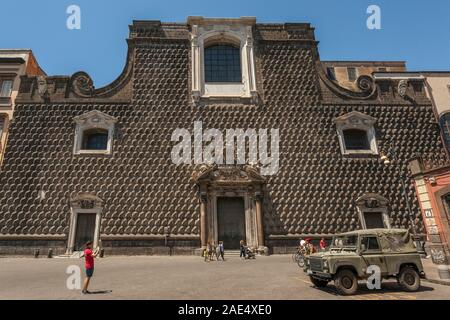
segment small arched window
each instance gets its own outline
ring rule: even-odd
[[[229,44],[215,44],[205,48],[204,53],[204,60],[205,82],[208,83],[217,82],[238,83],[242,82],[240,48]]]
[[[346,150],[370,150],[370,145],[368,139],[367,133],[365,130],[355,129],[347,129],[343,131],[345,146]]]
[[[91,129],[83,132],[83,136],[82,149],[87,150],[107,150],[108,146],[108,131],[104,129]]]
[[[112,154],[113,140],[114,127],[117,120],[116,118],[96,110],[93,110],[74,118],[76,125],[75,131],[74,148],[73,153],[78,155],[85,154],[108,155]]]
[[[370,116],[357,111],[353,111],[333,119],[336,124],[340,148],[343,155],[355,155],[359,157],[365,155],[378,155],[378,149],[376,140],[374,124],[377,120]]]

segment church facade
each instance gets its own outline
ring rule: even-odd
[[[264,252],[284,253],[297,244],[300,237],[327,238],[336,233],[363,228],[410,228],[418,235],[424,233],[421,211],[406,167],[413,156],[443,161],[446,157],[430,100],[426,96],[423,78],[414,76],[356,75],[355,89],[345,88],[329,76],[320,59],[313,28],[307,23],[258,24],[255,18],[219,19],[189,17],[186,23],[163,23],[159,21],[134,21],[130,28],[126,66],[120,76],[108,86],[96,89],[88,73],[78,72],[71,76],[23,76],[0,177],[0,254],[30,254],[37,249],[69,254],[79,250],[85,241],[90,240],[110,254],[134,253],[151,254],[192,254],[210,242],[224,241],[226,249],[238,248],[240,239]],[[394,155],[389,166],[382,156]]]

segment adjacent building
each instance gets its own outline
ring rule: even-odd
[[[445,161],[431,160],[424,160],[418,157],[411,161],[410,167],[422,211],[425,224],[428,236],[428,250],[431,255],[434,262],[438,264],[450,264],[450,162],[446,159]],[[442,72],[430,71],[420,73],[426,80],[426,92],[434,107],[436,120],[440,124],[441,137],[448,153],[450,149],[450,72]]]
[[[410,178],[415,187],[427,235],[426,251],[431,255],[434,262],[438,264],[447,264],[449,260],[449,249],[450,229],[448,205],[450,190],[450,163],[448,157],[443,158],[439,155],[424,160],[419,153],[410,160],[408,179]],[[408,94],[406,88],[411,81],[424,81],[426,94],[432,104],[435,117],[433,121],[438,132],[440,131],[441,139],[448,155],[449,130],[450,118],[447,114],[450,110],[450,72],[429,72],[425,71],[415,72],[401,71],[393,72],[383,71],[385,72],[375,72],[371,75],[378,81],[386,80],[398,80],[404,90],[399,90],[406,98]],[[389,159],[389,154],[385,157]]]
[[[427,251],[431,256],[434,263],[439,264],[448,264],[450,261],[450,162],[436,163],[432,161],[424,161],[419,157],[412,160],[410,164],[410,168],[423,216],[427,233]]]
[[[426,82],[427,94],[433,104],[435,111],[437,119],[438,118],[442,132],[443,137],[447,152],[449,152],[450,148],[450,72],[444,72],[430,71],[428,72],[421,72],[421,74],[427,78]]]
[[[357,83],[357,79],[361,76],[371,76],[375,72],[403,72],[407,71],[405,61],[322,61],[322,64],[326,71],[328,78],[336,83],[340,86],[353,91],[358,91],[360,90]]]
[[[300,237],[329,237],[336,233],[363,228],[411,228],[417,236],[425,233],[421,209],[413,184],[405,176],[410,159],[419,154],[424,160],[446,161],[447,155],[440,136],[431,101],[427,95],[425,77],[412,75],[407,78],[373,75],[359,68],[352,86],[341,85],[328,71],[330,64],[321,62],[313,28],[307,23],[257,23],[255,18],[217,19],[190,16],[186,22],[134,21],[130,28],[126,66],[120,76],[108,86],[96,89],[88,73],[78,72],[71,76],[22,76],[0,179],[0,253],[30,254],[36,249],[53,249],[55,253],[71,253],[81,249],[86,239],[110,253],[194,253],[209,242],[224,241],[227,249],[238,248],[240,239],[264,252],[283,253],[296,246]],[[370,68],[404,68],[404,63],[366,62]],[[387,166],[381,156],[396,153],[396,160]]]
[[[31,50],[27,49],[0,49],[0,167],[2,162],[8,135],[8,129],[13,116],[15,101],[19,90],[20,82],[20,77],[23,75],[36,76],[45,76],[44,72],[39,66]]]

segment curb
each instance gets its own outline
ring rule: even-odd
[[[450,281],[441,280],[435,279],[426,279],[428,278],[424,279],[423,280],[431,283],[443,285],[450,286]]]

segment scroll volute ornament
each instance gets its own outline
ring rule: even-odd
[[[358,77],[357,81],[357,85],[359,89],[363,92],[372,93],[375,87],[375,85],[374,81],[372,77],[365,75],[361,75],[363,76]]]
[[[328,76],[324,70],[323,66],[319,59],[316,62],[316,69],[322,81],[332,92],[341,97],[348,99],[362,100],[375,99],[377,92],[377,87],[374,80],[371,76],[367,75],[361,75],[357,80],[357,86],[360,91],[356,91],[350,90],[339,85],[337,82],[330,80]]]
[[[71,87],[73,92],[77,95],[81,97],[92,97],[94,93],[94,87],[93,82],[90,76],[85,72],[78,72],[74,74],[73,74],[71,78]]]
[[[407,91],[408,87],[408,81],[404,79],[399,81],[397,89],[399,95],[403,98],[407,97],[406,96]]]
[[[48,88],[47,81],[45,76],[38,76],[37,79],[37,90],[40,97],[44,99],[48,96]]]

